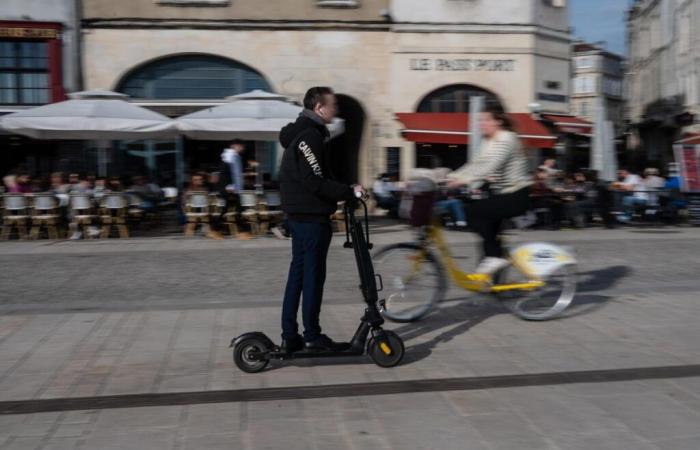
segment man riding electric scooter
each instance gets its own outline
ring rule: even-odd
[[[326,147],[330,137],[326,125],[334,119],[337,109],[336,97],[329,87],[315,87],[308,90],[304,99],[304,109],[296,121],[285,126],[280,133],[280,142],[285,148],[279,173],[282,208],[287,215],[292,239],[292,257],[284,297],[282,312],[282,342],[280,347],[283,352],[290,353],[302,350],[313,351],[342,351],[350,346],[346,343],[337,343],[321,332],[319,320],[326,272],[326,259],[332,236],[330,216],[336,211],[338,201],[352,200],[356,192],[363,192],[359,185],[351,186],[334,181],[326,157]],[[303,338],[298,332],[297,315],[302,294],[302,314],[304,330]]]

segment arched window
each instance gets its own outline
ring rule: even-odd
[[[417,112],[451,112],[464,113],[469,112],[470,97],[475,96],[484,96],[486,104],[500,104],[500,101],[496,95],[491,92],[473,85],[463,84],[442,87],[432,92],[423,98],[418,107]]]
[[[134,98],[163,99],[217,99],[250,91],[256,89],[271,91],[269,84],[258,72],[243,64],[221,57],[205,55],[181,55],[160,59],[135,69],[122,79],[118,86],[117,91],[127,94]]]

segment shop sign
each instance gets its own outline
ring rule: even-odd
[[[32,28],[18,27],[0,27],[0,38],[12,38],[35,39],[57,39],[59,36],[59,31],[55,29]]]

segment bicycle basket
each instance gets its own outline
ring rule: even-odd
[[[409,220],[410,225],[414,227],[420,227],[429,225],[433,216],[433,210],[436,198],[436,183],[432,180],[428,178],[418,178],[409,180],[407,189],[412,198]]]

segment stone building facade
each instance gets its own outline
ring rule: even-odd
[[[398,171],[403,175],[416,164],[416,144],[403,139],[396,114],[417,112],[421,106],[432,112],[464,112],[470,92],[491,95],[512,112],[526,113],[531,102],[539,103],[544,111],[567,113],[569,109],[570,39],[565,0],[502,0],[497,7],[485,0],[270,0],[92,0],[83,2],[83,64],[86,89],[103,88],[127,92],[138,102],[174,115],[222,102],[223,97],[253,88],[262,88],[300,100],[307,88],[316,85],[331,85],[339,95],[341,116],[346,120],[348,131],[342,139],[343,166],[350,181],[370,182],[377,172]]]
[[[581,42],[575,42],[572,49],[573,69],[571,104],[572,113],[576,116],[591,122],[595,121],[595,110],[597,102],[602,98],[607,115],[606,119],[613,122],[617,136],[625,130],[623,96],[624,62],[623,57],[607,51],[596,44]]]
[[[633,146],[639,148],[648,160],[663,163],[672,160],[672,144],[687,133],[700,131],[697,116],[700,112],[700,44],[700,0],[637,0],[629,9],[627,19],[627,38],[629,55],[626,92],[627,100],[627,115],[634,138]]]

